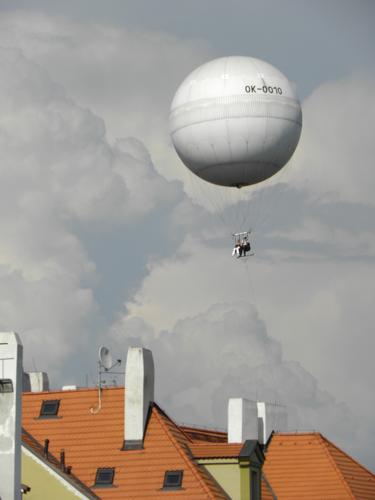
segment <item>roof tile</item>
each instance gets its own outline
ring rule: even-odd
[[[213,443],[206,443],[208,444],[200,443],[194,443],[190,445],[190,449],[192,453],[195,458],[231,458],[238,457],[243,446],[243,444]]]
[[[131,498],[165,498],[166,492],[162,490],[165,470],[184,470],[182,489],[167,493],[169,498],[182,496],[199,499],[217,498],[226,499],[226,495],[208,473],[195,462],[189,449],[190,439],[157,405],[153,405],[149,418],[143,450],[122,451],[124,435],[124,388],[103,388],[101,410],[96,414],[91,411],[98,402],[98,389],[84,389],[73,391],[62,391],[39,393],[23,393],[23,426],[41,444],[47,437],[50,441],[49,448],[52,454],[58,455],[61,449],[65,450],[66,465],[72,465],[72,471],[87,487],[93,487],[97,468],[102,467],[115,467],[114,487],[110,488],[92,488],[102,499]],[[39,418],[41,404],[44,399],[61,399],[57,418]]]
[[[375,475],[363,467],[331,443],[319,433],[303,433],[299,434],[275,433],[271,440],[266,455],[264,471],[278,499],[308,499],[343,500],[348,499],[375,500]]]

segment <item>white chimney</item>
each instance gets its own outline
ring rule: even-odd
[[[22,383],[23,372],[22,365],[22,344],[17,334],[12,332],[0,332],[0,469],[1,473],[0,488],[0,498],[4,500],[10,499],[21,500],[21,405]]]
[[[151,351],[143,348],[135,347],[128,348],[125,375],[125,420],[124,424],[125,428],[124,450],[139,449],[143,447],[144,434],[149,410],[150,406],[154,399],[154,365]]]
[[[260,444],[266,444],[273,430],[274,431],[287,430],[287,410],[286,406],[277,403],[257,402],[240,398],[230,398],[228,406],[228,443],[241,443],[248,439],[254,439],[258,440]]]
[[[49,383],[48,374],[45,372],[28,372],[23,374],[24,376],[24,392],[38,392],[49,391]]]
[[[253,440],[258,440],[258,424],[257,403],[254,401],[248,400],[241,398],[230,398],[228,406],[228,443],[241,443],[248,439]]]
[[[274,403],[262,402],[258,402],[257,405],[258,411],[259,433],[259,440],[260,444],[266,444],[270,436],[273,431],[279,431],[287,429],[287,410],[286,406],[280,404]]]

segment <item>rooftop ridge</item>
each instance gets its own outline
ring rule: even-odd
[[[182,458],[192,471],[194,475],[202,485],[205,490],[211,495],[211,492],[205,483],[192,465],[191,461],[187,459],[186,455],[181,449],[181,447],[177,441],[174,437],[173,434],[171,435],[166,427],[165,423],[161,417],[160,412],[161,409],[154,403],[156,410],[156,414],[158,419],[165,431],[171,441]],[[170,419],[164,411],[161,411],[164,417],[168,419],[170,423],[171,423],[179,430],[175,423]]]
[[[315,430],[296,430],[294,431],[273,431],[274,435],[288,436],[289,435],[293,436],[312,435],[317,435],[321,434],[317,431]]]
[[[76,389],[72,390],[64,390],[60,389],[44,391],[39,391],[35,392],[29,391],[23,391],[22,396],[31,396],[36,394],[41,395],[46,394],[50,395],[59,394],[65,394],[75,392],[89,392],[98,391],[98,387],[77,387]],[[124,386],[109,386],[111,387],[102,386],[101,389],[102,391],[107,390],[124,390]]]
[[[156,415],[165,432],[176,449],[188,467],[201,485],[204,491],[212,498],[216,498],[210,488],[208,484],[203,480],[202,475],[202,471],[198,470],[198,466],[191,460],[189,460],[186,453],[182,448],[180,444],[172,433],[168,432],[168,430],[162,416],[168,420],[174,427],[178,432],[182,433],[185,438],[185,435],[180,429],[160,407],[154,402],[154,407],[156,411]],[[193,456],[188,446],[187,445],[187,450],[193,459]]]
[[[367,468],[340,448],[329,440],[329,439],[322,435],[321,436],[322,438],[328,445],[333,447],[351,461],[353,462],[367,473],[368,473],[375,478],[375,474],[371,470]]]
[[[345,488],[353,499],[355,499],[355,497],[344,476],[328,449],[327,442],[321,433],[317,433],[318,435],[317,436],[321,443],[324,451],[328,458],[331,464],[339,477]]]
[[[277,500],[277,497],[265,473],[262,470],[262,481],[264,482],[265,486],[270,494],[271,494],[273,499],[276,500]]]
[[[181,432],[184,436],[189,442],[193,442],[191,438],[187,435],[184,429],[183,429],[175,422],[169,416],[156,402],[153,402],[153,406],[155,406],[162,415],[166,418],[167,418],[170,423],[171,424],[175,427],[177,431]]]

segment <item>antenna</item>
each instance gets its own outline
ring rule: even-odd
[[[113,363],[111,354],[108,348],[104,346],[100,346],[98,356],[98,403],[94,407],[90,408],[90,413],[94,414],[98,413],[101,409],[102,405],[101,395],[103,383],[104,385],[106,380],[102,380],[102,374],[108,372],[114,374],[123,374],[123,372],[117,372],[113,371],[113,368],[121,364],[122,360],[118,359]]]
[[[101,346],[99,350],[99,363],[101,368],[104,368],[105,371],[109,371],[112,367],[112,357],[110,352],[108,348],[104,346]]]

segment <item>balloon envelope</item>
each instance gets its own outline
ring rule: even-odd
[[[170,111],[170,133],[175,148],[182,162],[198,176],[214,184],[239,187],[258,183],[270,177],[280,170],[290,159],[298,143],[301,131],[302,120],[301,107],[294,88],[290,81],[278,70],[266,62],[251,57],[233,56],[216,59],[201,66],[192,72],[182,83],[175,94]]]

